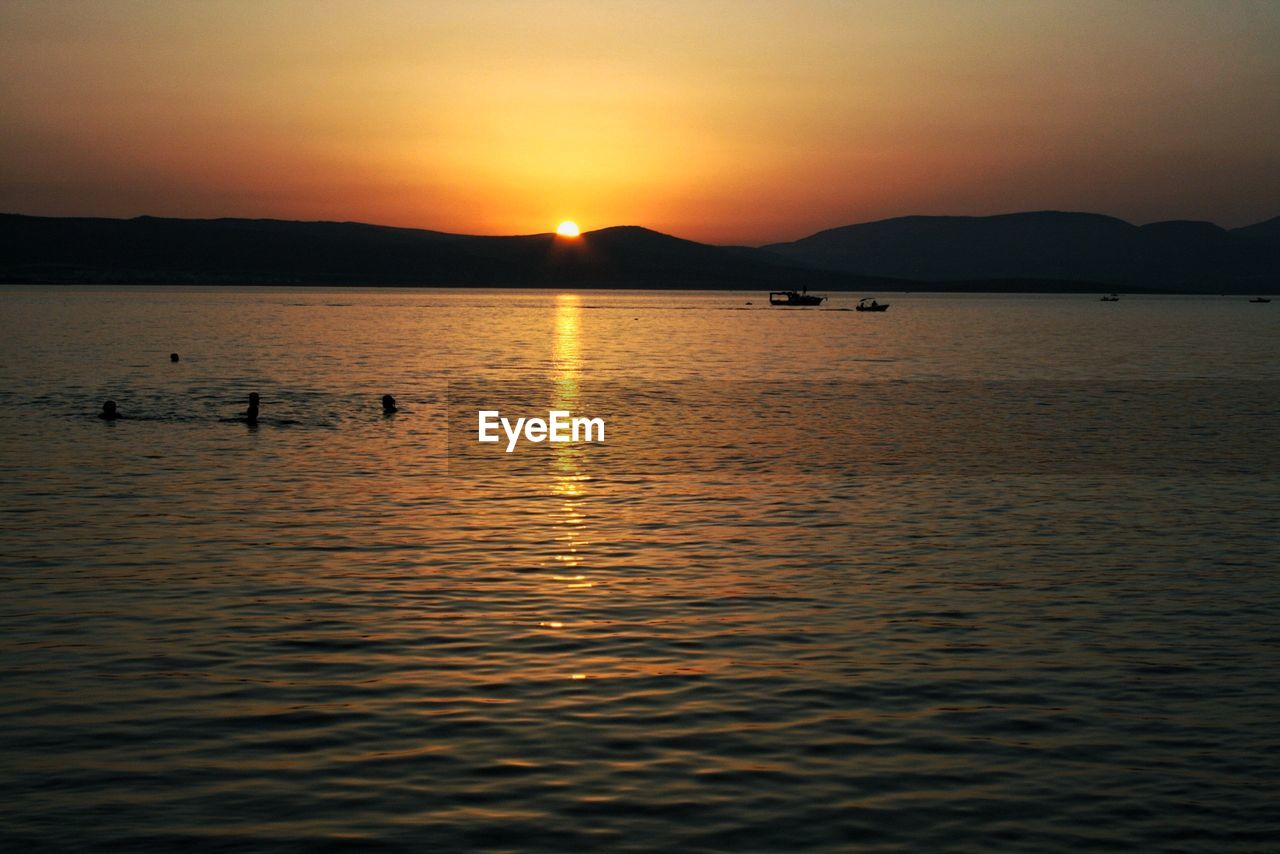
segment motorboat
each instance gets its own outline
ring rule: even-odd
[[[1272,299],[1260,297],[1256,297],[1249,300],[1250,303],[1270,303]]]
[[[855,308],[858,312],[885,312],[889,307],[888,303],[879,303],[873,298],[864,298],[859,300]]]
[[[807,290],[803,289],[799,291],[793,290],[770,293],[770,304],[777,306],[818,306],[828,297],[807,294]]]
[[[1120,300],[1120,297],[1115,293],[1111,293],[1110,295],[1104,296],[1100,298],[1100,301],[1107,302],[1116,302]]]

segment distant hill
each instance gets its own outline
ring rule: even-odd
[[[0,283],[420,285],[761,289],[1024,291],[1028,292],[1124,290],[1272,292],[1280,289],[1280,217],[1233,231],[1206,222],[1176,221],[1136,226],[1111,217],[1085,213],[1037,212],[985,217],[905,217],[831,229],[797,241],[758,248],[707,245],[633,226],[605,228],[568,241],[551,234],[488,237],[354,223],[235,219],[190,220],[143,217],[128,219],[32,217],[14,214],[0,215]]]
[[[822,287],[834,289],[859,287],[863,280],[845,273],[816,270],[806,264],[755,249],[718,247],[684,240],[639,227],[615,227],[586,233],[576,240],[562,240],[551,234],[502,237],[474,236],[352,223],[230,219],[194,220],[141,217],[133,219],[58,218],[0,215],[0,281],[15,283],[257,283],[295,284],[758,288]]]
[[[1264,248],[1272,250],[1280,250],[1280,216],[1249,226],[1238,228],[1231,231],[1232,237],[1246,245],[1257,248]]]
[[[1182,291],[1273,291],[1280,288],[1280,218],[1230,232],[1208,222],[1180,221],[1154,223],[1139,227],[1111,217],[1094,214],[1047,211],[980,217],[910,216],[826,230],[796,241],[765,246],[765,250],[817,267],[867,276],[889,277],[935,283],[969,280],[1057,280],[1076,283],[1091,282],[1106,286]]]

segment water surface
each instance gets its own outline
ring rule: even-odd
[[[1280,772],[1275,419],[1280,413],[1280,316],[1271,307],[1228,298],[891,295],[887,314],[855,314],[851,295],[820,311],[769,309],[763,294],[196,288],[9,288],[0,293],[0,645],[0,842],[39,849],[671,850],[1264,849],[1277,837],[1273,789]],[[472,442],[470,414],[480,406],[604,415],[611,431],[604,445],[537,446],[511,454]],[[234,421],[251,390],[263,395],[258,428]],[[111,424],[93,417],[108,397],[129,417]],[[377,400],[389,391],[402,411],[384,419]]]

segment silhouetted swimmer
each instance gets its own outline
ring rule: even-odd
[[[171,353],[169,358],[171,362],[176,363],[181,359],[177,353]]]
[[[104,402],[102,411],[98,417],[104,420],[116,420],[122,417],[118,411],[116,402],[109,400]]]
[[[245,416],[246,423],[251,426],[256,426],[258,422],[259,410],[259,393],[251,393],[249,396],[249,404]]]
[[[381,400],[382,404],[382,408],[384,415],[390,415],[397,412],[397,407],[395,399],[392,395],[388,394],[383,395]]]

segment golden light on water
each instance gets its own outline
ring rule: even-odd
[[[574,412],[579,402],[579,376],[581,369],[580,346],[580,296],[573,293],[563,293],[556,296],[551,371],[554,408]],[[580,508],[582,494],[581,483],[586,477],[579,468],[579,449],[573,445],[554,445],[552,463],[552,490],[561,501],[556,514],[556,525],[562,529],[560,553],[554,559],[563,566],[577,566],[580,560],[579,549],[582,544],[579,530],[585,518]]]
[[[580,356],[580,296],[575,293],[561,293],[556,296],[554,326],[554,337],[552,345],[552,376],[557,388],[556,406],[560,408],[571,409],[576,400],[578,375],[581,369]]]
[[[583,509],[585,496],[582,484],[590,479],[581,469],[581,448],[572,444],[552,445],[551,470],[551,492],[554,502],[550,521],[556,532],[552,565],[561,572],[553,572],[551,579],[567,596],[594,590],[595,584],[586,574],[565,572],[580,570],[586,557],[584,551],[591,543],[585,538],[587,515]],[[579,379],[582,368],[581,351],[581,298],[577,293],[561,293],[555,299],[550,375],[554,408],[576,413],[580,404]],[[557,230],[557,234],[573,238],[579,234],[576,224],[565,221]],[[587,673],[572,673],[571,680],[585,680]],[[564,622],[555,619],[549,625],[560,628]]]
[[[582,549],[589,544],[584,538],[583,483],[589,478],[580,468],[580,448],[570,444],[553,446],[551,465],[551,491],[557,501],[552,522],[556,529],[556,553],[552,556],[553,564],[561,568],[577,569],[583,561]],[[581,370],[581,332],[580,328],[581,298],[577,293],[563,293],[556,296],[550,374],[554,408],[575,413],[579,404],[579,377]],[[552,577],[566,589],[589,589],[595,585],[583,575],[570,576],[556,575]]]

